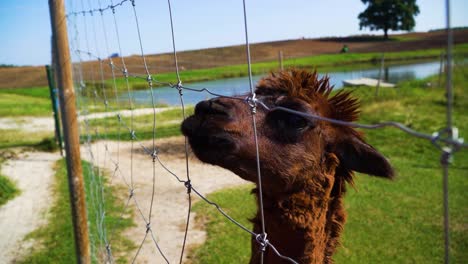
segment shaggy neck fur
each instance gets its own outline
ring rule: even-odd
[[[332,256],[339,242],[339,236],[343,228],[346,217],[342,202],[345,191],[345,179],[335,174],[335,166],[328,167],[328,172],[311,175],[306,182],[301,182],[295,190],[287,193],[270,195],[264,193],[264,206],[265,226],[268,240],[273,244],[282,255],[289,257],[300,263],[311,263],[316,264],[333,263]],[[267,248],[264,257],[264,263],[291,263],[279,258],[271,248]],[[260,263],[259,243],[252,239],[252,257],[250,263]],[[258,210],[257,215],[253,220],[255,233],[262,234],[260,213]],[[257,197],[258,193],[254,191]]]

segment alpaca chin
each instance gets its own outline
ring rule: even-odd
[[[237,147],[232,137],[228,133],[220,131],[212,131],[213,128],[209,129],[204,126],[205,123],[195,116],[191,116],[182,123],[182,133],[186,136],[193,151],[197,158],[204,162],[224,167],[225,159],[227,157],[237,149]]]

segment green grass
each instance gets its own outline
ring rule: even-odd
[[[49,100],[50,96],[49,87],[45,86],[40,86],[38,87],[20,88],[0,89],[0,94],[10,94],[26,96],[31,97],[47,99]]]
[[[15,155],[6,151],[0,151],[0,207],[16,196],[20,193],[20,190],[18,190],[15,184],[7,177],[1,174],[1,169],[2,163],[11,158]]]
[[[442,171],[439,160],[441,154],[430,142],[410,136],[394,128],[387,128],[378,130],[365,130],[367,141],[389,158],[397,173],[396,180],[390,181],[359,174],[356,178],[356,189],[349,188],[345,201],[348,218],[342,240],[342,245],[334,257],[337,263],[442,263],[444,251],[442,205]],[[362,101],[361,123],[372,123],[382,121],[398,121],[416,130],[429,133],[439,130],[445,126],[445,102],[443,89],[426,87],[428,82],[437,83],[436,76],[423,80],[401,83],[397,89],[382,89],[379,97],[375,98],[373,88],[356,88],[355,93]],[[250,236],[227,221],[204,202],[198,202],[194,208],[200,222],[205,226],[208,233],[207,242],[191,253],[195,263],[247,263],[250,255]],[[449,189],[450,197],[450,211],[451,259],[453,263],[465,263],[468,259],[468,231],[467,227],[468,175],[468,149],[455,154],[450,169]],[[254,199],[250,193],[250,187],[222,191],[208,196],[215,202],[219,202],[230,215],[248,226],[252,226],[245,220],[251,218],[255,210]],[[468,80],[468,66],[455,69],[455,101],[454,122],[460,131],[461,137],[468,138],[468,96],[465,91]]]
[[[0,116],[5,117],[30,116],[44,116],[51,115],[52,112],[50,99],[26,95],[13,94],[0,92]]]
[[[55,182],[53,187],[54,197],[50,211],[47,217],[48,223],[28,235],[26,239],[34,239],[35,246],[30,254],[22,259],[20,263],[76,263],[76,257],[70,205],[70,199],[68,189],[66,166],[65,160],[57,162],[56,169]],[[123,191],[104,183],[105,195],[106,200],[104,204],[106,211],[105,225],[108,231],[112,231],[111,237],[112,249],[115,257],[117,255],[124,257],[134,246],[132,242],[123,236],[122,232],[133,224],[131,218],[126,217],[121,219],[120,214],[123,207],[123,201],[117,199],[118,193]],[[92,248],[93,263],[98,263],[97,256],[104,254],[98,248],[103,249],[101,242],[97,239],[98,235],[98,230],[96,222],[96,217],[98,213],[98,205],[95,198],[96,190],[100,190],[100,181],[91,181],[92,169],[89,163],[83,161],[83,170],[85,181],[86,199],[90,237]],[[126,216],[132,214],[132,212],[126,212]],[[119,263],[124,260],[118,260]]]
[[[0,116],[5,117],[30,116],[44,116],[51,115],[52,111],[51,104],[48,87],[32,87],[30,88],[2,89],[0,89]]]
[[[46,139],[49,139],[53,137],[53,132],[49,132],[45,131],[40,132],[30,133],[15,129],[0,129],[0,149],[3,149],[15,147],[35,147],[40,144],[40,142]]]
[[[203,202],[197,202],[193,207],[194,212],[197,212],[196,221],[199,224],[203,224],[207,233],[207,241],[200,247],[189,253],[189,258],[194,264],[203,263],[248,263],[250,256],[250,235],[230,222],[213,207]],[[215,201],[224,209],[228,215],[232,216],[243,225],[250,228],[253,226],[248,219],[255,217],[255,202],[254,197],[250,193],[254,185],[247,185],[213,193],[208,196],[210,200]]]
[[[122,117],[122,124],[120,127],[118,118],[114,116],[102,119],[94,119],[89,121],[89,125],[92,131],[93,132],[97,130],[101,139],[112,139],[131,140],[131,136],[129,130],[131,126],[131,117]],[[180,108],[176,108],[168,110],[156,114],[156,138],[160,138],[181,135],[180,124],[183,119]],[[147,115],[135,116],[133,119],[133,129],[139,141],[140,140],[151,139],[153,135],[153,114],[149,114]],[[192,114],[194,110],[194,106],[186,106],[186,113],[187,116]],[[83,125],[82,129],[86,129]],[[120,131],[120,137],[119,134],[119,129]]]
[[[0,129],[0,149],[16,147],[31,147],[40,150],[52,151],[56,149],[53,138],[53,132],[47,132],[47,131],[31,133],[26,132],[16,129]],[[131,140],[130,134],[127,127],[130,127],[131,121],[131,117],[123,117],[122,125],[119,129],[119,123],[116,116],[100,119],[93,119],[89,121],[90,126],[92,130],[91,133],[92,137],[96,128],[99,133],[101,139],[111,139],[116,140],[120,138],[122,140]],[[163,138],[173,136],[181,135],[180,128],[180,124],[182,120],[182,114],[180,109],[172,109],[156,114],[156,138]],[[133,121],[134,129],[139,140],[152,139],[153,114],[145,115],[135,116]],[[189,115],[194,111],[194,106],[186,106],[186,114]],[[80,123],[82,131],[86,131],[83,121]],[[21,122],[21,118],[18,118],[18,122]],[[84,135],[87,133],[81,133]]]
[[[19,192],[19,190],[15,187],[14,183],[5,176],[0,174],[0,207],[6,203],[9,200],[15,197]]]

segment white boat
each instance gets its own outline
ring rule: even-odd
[[[378,79],[366,78],[360,78],[358,79],[348,80],[344,80],[343,83],[344,86],[366,86],[375,87],[379,84],[379,80]],[[383,82],[384,81],[380,80],[380,87],[389,87],[391,88],[395,87],[395,84]]]

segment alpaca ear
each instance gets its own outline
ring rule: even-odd
[[[370,145],[365,142],[357,136],[351,136],[338,144],[335,153],[343,166],[350,170],[381,177],[392,178],[394,177],[394,173],[393,169],[386,158]]]

